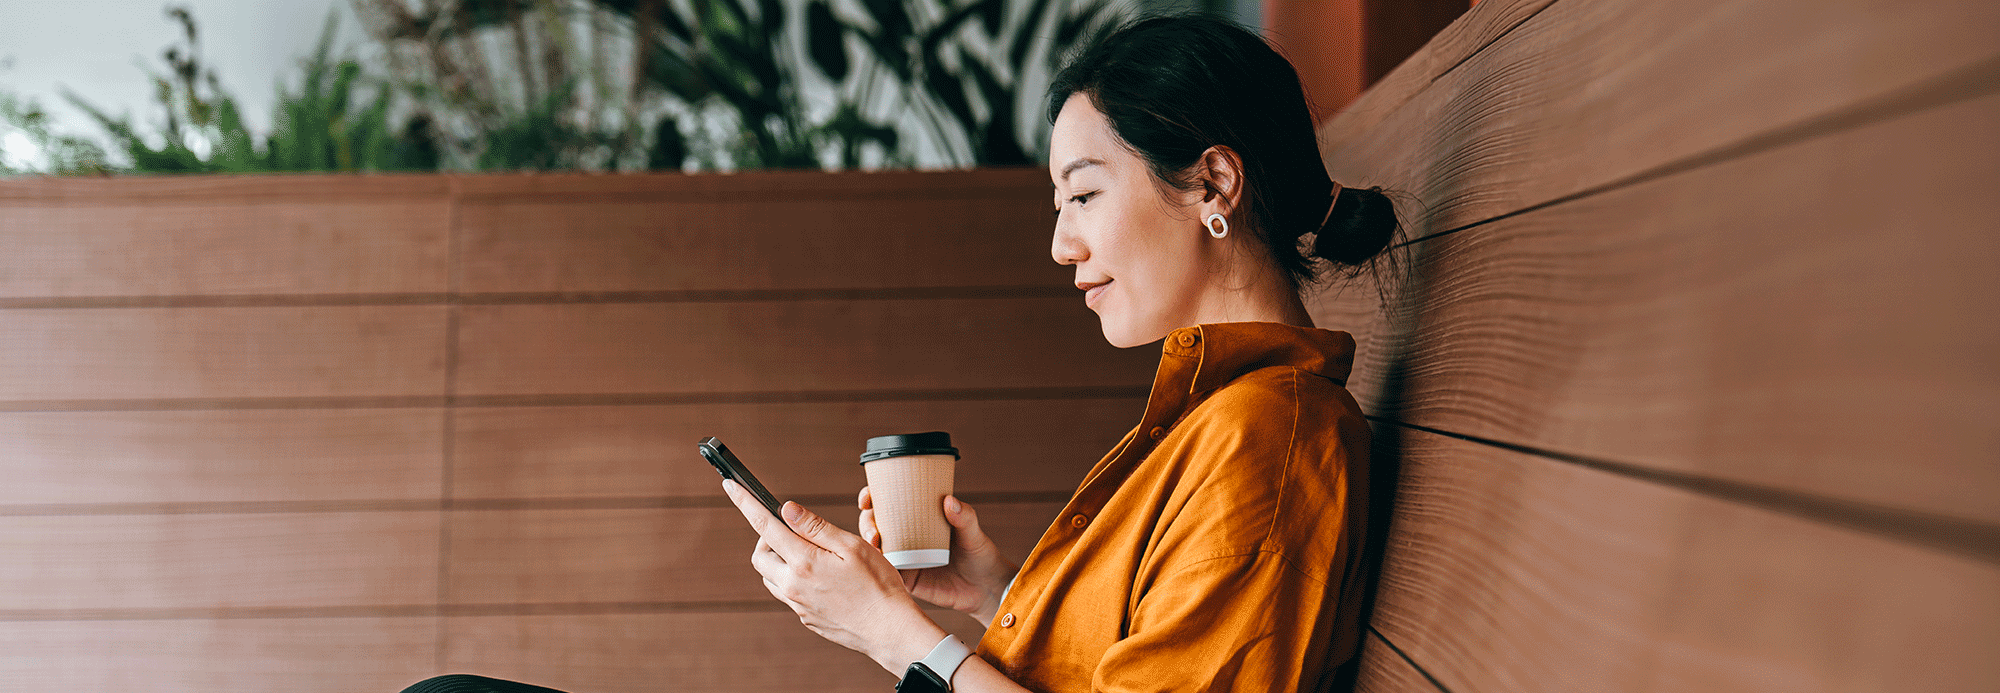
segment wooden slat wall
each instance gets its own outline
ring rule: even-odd
[[[1362,690],[1871,691],[2000,689],[2000,426],[2000,333],[1992,319],[2000,305],[2000,201],[1990,191],[2000,165],[2000,6],[1977,2],[1486,0],[1321,130],[1324,158],[1337,181],[1400,191],[1410,234],[1402,271],[1318,296],[1312,307],[1322,325],[1354,330],[1364,346],[1353,387],[1402,472],[1373,614],[1371,641],[1403,656],[1364,655]]]
[[[914,174],[765,173],[728,176],[318,176],[0,181],[0,565],[0,678],[42,689],[390,691],[439,672],[470,671],[584,690],[876,690],[893,680],[864,658],[815,637],[763,591],[746,559],[754,540],[691,447],[702,435],[721,435],[781,494],[801,499],[851,528],[861,440],[884,433],[950,429],[965,452],[959,488],[1005,545],[1025,552],[1087,469],[1139,415],[1155,355],[1108,348],[1062,269],[1047,259],[1046,175],[1036,169]],[[975,638],[971,620],[940,613],[945,623]]]

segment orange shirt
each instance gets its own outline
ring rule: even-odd
[[[1142,422],[1093,469],[1027,559],[976,652],[1019,683],[1037,691],[1286,691],[1323,689],[1334,667],[1353,655],[1359,638],[1358,561],[1363,529],[1369,428],[1345,386],[1355,344],[1347,333],[1266,323],[1225,323],[1179,329],[1168,335]]]

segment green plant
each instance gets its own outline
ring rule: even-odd
[[[903,113],[911,113],[951,160],[963,164],[1026,164],[1042,139],[1034,120],[1026,133],[1015,116],[1033,68],[1054,63],[1059,48],[1104,28],[1129,0],[1030,0],[1019,13],[1005,0],[858,0],[863,16],[847,18],[828,0],[466,0],[422,3],[414,9],[401,0],[352,0],[387,53],[396,79],[447,131],[454,166],[477,168],[678,168],[691,159],[704,166],[759,167],[860,166],[864,148],[880,148],[886,161],[915,161]],[[833,84],[831,104],[813,105],[804,91],[802,70],[814,70]],[[805,46],[791,45],[795,29],[805,37]],[[858,39],[862,52],[849,51],[849,38]]]
[[[372,100],[357,99],[364,80],[364,67],[355,59],[332,60],[332,43],[337,31],[337,15],[330,14],[312,57],[303,62],[299,92],[280,91],[274,126],[266,148],[268,170],[289,171],[436,170],[440,158],[427,120],[412,117],[400,130],[389,122],[393,91],[387,83],[376,86]]]
[[[113,118],[101,109],[65,89],[64,96],[107,130],[115,144],[132,160],[131,169],[144,172],[205,172],[258,170],[248,131],[244,127],[234,100],[222,90],[213,69],[205,69],[200,61],[199,36],[192,14],[186,7],[168,6],[166,16],[182,25],[185,44],[170,46],[161,55],[169,67],[169,74],[149,73],[154,85],[155,98],[167,113],[161,146],[150,146],[126,117]]]
[[[961,165],[1031,163],[1043,137],[1039,117],[1020,122],[1022,99],[1034,100],[1038,68],[1053,66],[1062,48],[1105,30],[1122,8],[1140,0],[973,0],[414,0],[350,0],[387,60],[387,74],[374,74],[352,57],[333,58],[334,18],[330,16],[314,54],[302,62],[296,92],[281,88],[269,137],[255,138],[212,68],[203,65],[194,17],[185,7],[168,6],[167,16],[182,26],[185,39],[162,53],[169,70],[153,75],[155,97],[167,116],[149,133],[70,94],[64,94],[103,127],[137,172],[646,169],[861,166],[869,149],[882,153],[876,161],[907,164],[918,160],[917,147],[942,148],[948,160]],[[808,71],[831,82],[832,103],[816,102],[827,90],[804,85]]]
[[[0,174],[44,173],[62,175],[104,174],[109,171],[104,150],[94,142],[78,136],[56,134],[52,129],[47,115],[32,99],[22,99],[10,92],[0,90]]]
[[[1020,19],[1009,22],[1007,0],[862,0],[874,27],[834,20],[811,24],[814,59],[831,78],[846,71],[845,59],[833,49],[849,35],[858,36],[902,92],[912,94],[908,100],[928,110],[941,107],[943,120],[933,111],[929,121],[940,136],[956,135],[963,139],[969,163],[987,165],[1019,165],[1032,163],[1030,152],[1039,150],[1040,136],[1024,140],[1016,119],[1020,98],[1036,99],[1040,90],[1029,88],[1030,69],[1038,64],[1054,68],[1065,47],[1110,29],[1117,14],[1113,0],[1064,1],[1030,0]],[[810,0],[808,15],[835,17],[828,0]],[[980,41],[965,40],[968,32],[980,33]],[[917,17],[934,17],[920,26]]]
[[[424,2],[413,8],[401,0],[352,0],[352,4],[387,59],[390,80],[407,99],[415,118],[430,127],[439,146],[440,166],[476,170],[552,169],[608,169],[642,167],[651,155],[671,153],[673,142],[647,149],[645,119],[657,115],[643,108],[639,96],[610,84],[611,43],[583,0],[461,0],[447,3]],[[580,18],[588,21],[584,39],[578,40],[573,23]],[[487,38],[500,38],[501,54],[493,54]]]
[[[635,26],[635,44],[640,52],[638,77],[693,107],[717,101],[730,107],[746,140],[729,153],[744,167],[789,168],[818,166],[812,126],[807,123],[793,68],[785,59],[787,10],[782,0],[754,0],[754,7],[738,0],[696,0],[685,9],[660,0],[598,0],[599,7],[631,17]]]
[[[363,67],[353,59],[332,60],[332,41],[337,29],[336,16],[329,16],[314,55],[303,62],[299,92],[280,91],[272,131],[259,148],[253,133],[244,124],[234,98],[223,89],[214,70],[202,64],[198,28],[190,10],[183,6],[168,6],[165,14],[183,28],[184,42],[162,51],[170,72],[152,75],[156,100],[166,113],[160,146],[151,145],[126,116],[115,117],[71,92],[64,96],[98,122],[131,160],[131,170],[139,172],[216,172],[422,170],[436,168],[436,157],[419,120],[399,134],[389,123],[390,91],[381,87],[371,102],[354,98],[363,77]]]

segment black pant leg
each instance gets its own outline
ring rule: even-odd
[[[454,674],[431,678],[408,687],[401,693],[565,693],[556,689],[522,683],[466,674]]]

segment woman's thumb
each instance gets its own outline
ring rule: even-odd
[[[975,510],[969,505],[962,502],[954,496],[947,496],[944,500],[944,508],[946,512],[946,519],[954,528],[973,535],[983,536]]]

